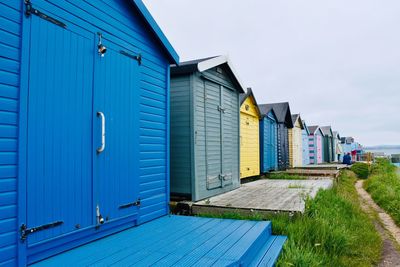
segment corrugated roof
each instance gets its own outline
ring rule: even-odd
[[[276,116],[279,123],[285,123],[289,128],[293,128],[293,126],[289,104],[288,102],[284,102],[280,103],[274,103],[259,105],[260,110],[262,114],[267,114],[272,108],[274,111]]]

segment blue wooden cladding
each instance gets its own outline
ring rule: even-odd
[[[22,1],[4,0],[0,5],[0,265],[15,266],[28,264],[106,235],[168,214],[169,192],[169,64],[178,62],[179,58],[141,1],[125,1],[121,0],[105,1],[54,1],[34,0],[24,5]],[[105,130],[105,149],[100,154],[97,150],[103,144],[102,131]],[[103,58],[98,52],[99,45],[107,47]],[[28,16],[23,15],[29,8],[40,11]]]
[[[278,129],[277,118],[273,109],[270,107],[263,105],[260,106],[260,111],[262,115],[262,118],[260,122],[260,152],[261,172],[264,173],[278,169],[278,153],[277,155],[278,147]]]

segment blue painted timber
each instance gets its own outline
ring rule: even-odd
[[[176,216],[165,216],[140,226],[110,236],[31,265],[35,267],[56,266],[191,266],[273,266],[280,253],[286,237],[271,235],[271,222],[261,222]]]
[[[27,8],[23,1],[1,0],[0,5],[0,266],[24,266],[105,236],[166,215],[169,211],[169,95],[170,65],[179,61],[178,56],[144,5],[141,0],[111,0],[53,1],[37,0],[25,1],[47,16],[25,15]],[[29,228],[56,223],[55,226],[32,232],[22,240],[20,228],[23,224]],[[102,154],[96,151],[101,145],[102,122],[99,111],[105,114],[106,147]],[[99,33],[103,34],[101,43],[108,48],[103,58],[98,54]],[[96,212],[97,205],[105,223],[101,225]]]
[[[264,109],[260,109],[262,113],[262,118],[260,121],[260,154],[261,172],[266,173],[270,171],[278,170],[278,154],[277,156],[278,148],[278,140],[277,133],[278,135],[277,129],[278,131],[277,119],[273,109],[266,110]],[[268,112],[264,115],[263,112]]]

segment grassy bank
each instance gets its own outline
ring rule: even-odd
[[[245,217],[235,214],[224,214],[224,218],[259,220],[267,219],[272,221],[274,234],[284,235],[288,235],[288,241],[285,245],[283,253],[278,262],[277,266],[371,266],[378,262],[380,256],[381,246],[381,240],[373,225],[367,215],[362,212],[360,208],[357,193],[354,186],[356,179],[352,172],[344,172],[341,176],[338,183],[330,190],[320,191],[314,200],[307,200],[306,212],[302,215],[289,216],[284,214],[280,215],[274,215],[268,218],[263,218],[259,215]]]
[[[397,168],[391,164],[388,160],[380,159],[373,165],[372,170],[372,174],[369,179],[365,183],[365,189],[368,191],[375,202],[388,213],[390,214],[397,224],[400,226],[400,178],[396,171],[397,171]]]

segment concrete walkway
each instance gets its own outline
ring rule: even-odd
[[[193,203],[192,210],[193,214],[208,213],[223,213],[231,211],[246,213],[251,213],[255,211],[262,213],[281,212],[304,212],[305,208],[305,200],[306,196],[315,197],[319,189],[327,189],[333,186],[333,179],[305,180],[275,180],[263,179],[243,184],[240,188],[199,202]]]
[[[374,214],[377,213],[379,218],[379,222],[375,221],[375,226],[377,230],[381,235],[383,242],[382,260],[378,266],[387,267],[396,266],[400,266],[400,252],[395,248],[400,246],[400,229],[389,215],[375,203],[367,191],[364,190],[363,186],[364,180],[359,180],[356,184],[356,189],[359,195],[361,202],[361,206],[363,210],[371,216],[371,218],[374,218]],[[384,228],[383,230],[382,225]]]

